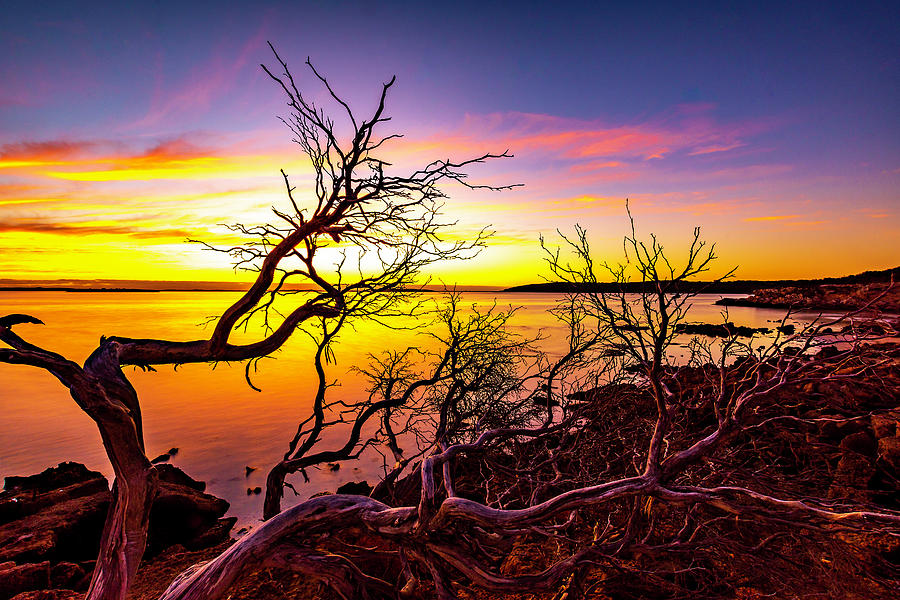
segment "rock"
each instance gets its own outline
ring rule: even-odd
[[[205,491],[206,483],[201,481],[196,480],[187,475],[184,471],[170,464],[160,464],[156,466],[160,481],[184,486],[201,492]]]
[[[50,584],[50,561],[45,561],[35,564],[17,564],[9,562],[0,563],[0,600],[6,600],[23,592],[48,588]]]
[[[770,330],[766,328],[754,328],[743,326],[737,326],[731,322],[727,322],[722,324],[715,324],[699,323],[695,324],[683,323],[675,325],[675,333],[691,335],[701,335],[711,337],[729,337],[733,336],[742,337],[751,337],[758,333],[770,333]]]
[[[359,482],[349,482],[342,485],[337,488],[337,494],[343,494],[369,496],[373,488],[365,481],[361,481]]]
[[[892,467],[896,474],[900,474],[900,437],[884,437],[878,440],[878,458]]]
[[[0,561],[30,562],[79,563],[96,558],[103,526],[111,498],[111,494],[102,475],[74,463],[63,463],[36,476],[6,478],[11,489],[0,494]],[[151,510],[148,538],[148,553],[153,553],[171,544],[192,542],[202,544],[202,536],[211,528],[216,527],[210,538],[221,538],[224,525],[218,522],[230,506],[225,501],[204,493],[205,484],[195,480],[172,465],[159,465],[157,469],[160,479],[159,494]],[[61,585],[68,588],[74,586],[77,571],[71,567],[61,565],[54,576],[61,578]],[[80,567],[85,574],[93,569],[92,563]],[[57,489],[49,489],[54,485],[65,485]]]
[[[55,467],[51,467],[38,474],[24,477],[16,476],[5,477],[4,490],[9,492],[30,491],[37,493],[44,493],[71,485],[97,479],[105,479],[101,473],[89,470],[83,464],[71,462],[64,462]]]
[[[80,589],[88,584],[87,574],[83,568],[77,564],[69,562],[61,562],[52,566],[50,572],[50,587],[54,588],[73,589]]]
[[[154,465],[167,462],[172,458],[167,452],[156,457],[150,461]]]
[[[24,592],[13,597],[11,600],[83,600],[85,593],[64,589],[56,589],[52,590],[44,590]]]
[[[839,350],[833,345],[827,345],[822,347],[821,347],[815,357],[821,359],[831,358],[839,354]]]
[[[749,306],[775,308],[787,308],[817,310],[829,310],[844,311],[867,308],[885,313],[900,313],[900,290],[897,285],[892,286],[888,281],[890,276],[886,273],[882,280],[869,283],[817,284],[811,281],[808,285],[800,287],[794,286],[756,290],[754,294],[745,298],[723,298],[715,303],[719,305],[732,306]]]
[[[840,442],[840,449],[853,451],[865,456],[873,456],[875,453],[876,443],[872,436],[866,431],[859,431],[859,432],[848,435]]]
[[[186,486],[161,480],[159,493],[151,509],[148,537],[148,552],[152,555],[169,546],[195,539],[215,524],[228,511],[229,502]]]
[[[500,568],[500,573],[505,576],[515,576],[529,573],[535,564],[540,564],[545,561],[544,551],[539,543],[524,541],[517,541],[505,554],[505,558]]]
[[[327,467],[328,467],[330,471],[334,472],[339,470],[340,468],[340,464],[338,463],[327,463]]]
[[[897,417],[886,415],[876,415],[871,417],[871,426],[877,439],[893,437],[898,434],[898,421]]]
[[[64,489],[51,494],[55,502],[47,504],[41,496],[34,499],[41,509],[0,526],[0,561],[13,560],[18,562],[52,560],[85,560],[96,557],[103,525],[111,497],[109,491],[105,489],[86,496],[69,497]]]
[[[841,458],[838,463],[834,478],[828,492],[828,498],[838,498],[864,502],[868,501],[871,495],[868,490],[870,481],[875,472],[871,459],[855,452],[847,452]]]
[[[171,456],[169,457],[177,455],[179,451],[179,447],[172,447],[174,448],[171,448],[166,452]]]
[[[62,488],[41,493],[25,488],[20,488],[14,491],[8,491],[0,492],[0,525],[28,516],[46,507],[71,499],[94,495],[109,491],[106,479],[100,473],[90,472],[96,475],[83,481],[77,482]]]
[[[236,517],[220,518],[216,524],[211,527],[192,540],[188,540],[184,545],[189,550],[197,550],[211,547],[230,540],[230,533],[237,521]]]
[[[793,324],[785,324],[787,325],[780,326],[776,328],[778,332],[787,335],[793,335],[796,330],[796,326]]]
[[[255,471],[257,469],[254,467],[246,466],[245,469],[245,477],[249,477],[251,473]]]

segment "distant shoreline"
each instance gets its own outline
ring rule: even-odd
[[[736,280],[715,282],[691,281],[678,283],[677,291],[683,293],[740,294],[752,294],[759,290],[787,288],[813,288],[824,285],[888,283],[892,277],[895,282],[900,278],[900,266],[892,269],[877,271],[868,271],[854,275],[816,279],[790,280]],[[641,282],[609,283],[585,283],[577,284],[556,282],[527,284],[508,288],[501,290],[506,293],[528,292],[533,293],[613,293],[617,292],[636,293],[650,289],[652,284]]]
[[[60,280],[58,284],[51,280],[20,280],[0,278],[0,292],[46,291],[132,293],[139,292],[244,292],[253,282],[245,282],[107,280]],[[763,289],[800,288],[811,288],[824,285],[887,283],[892,279],[900,282],[900,267],[878,271],[868,271],[854,275],[816,279],[784,280],[735,280],[716,282],[691,281],[678,283],[678,291],[682,293],[737,294],[749,295]],[[464,292],[528,293],[609,293],[622,292],[635,293],[649,289],[649,285],[642,282],[579,284],[557,282],[527,284],[509,287],[476,285],[441,286],[433,285],[425,286],[424,291],[441,292],[452,289]],[[287,291],[314,291],[313,287],[291,286]]]

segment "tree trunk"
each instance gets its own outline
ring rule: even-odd
[[[158,489],[158,477],[152,467],[142,473],[138,472],[125,479],[116,478],[113,488],[113,499],[105,522],[101,543],[101,549],[87,595],[85,600],[124,600],[139,566],[146,546],[150,510]]]
[[[107,454],[115,474],[112,492],[112,501],[107,515],[101,540],[101,548],[86,598],[90,600],[124,600],[139,566],[146,546],[150,511],[158,490],[158,474],[145,455],[140,408],[136,392],[124,375],[118,362],[117,343],[101,343],[100,347],[86,362],[84,372],[87,377],[71,389],[72,396],[97,424]]]

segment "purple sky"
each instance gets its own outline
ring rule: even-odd
[[[472,173],[492,183],[524,183],[524,188],[504,194],[457,194],[446,210],[460,221],[460,235],[493,224],[497,240],[477,261],[445,268],[443,278],[471,283],[519,283],[536,279],[540,257],[536,237],[580,223],[589,229],[599,252],[614,253],[625,227],[624,199],[630,198],[640,231],[655,231],[675,246],[687,239],[694,224],[719,243],[723,265],[741,264],[740,277],[753,278],[820,276],[896,266],[900,224],[900,9],[896,3],[673,3],[497,4],[488,2],[440,4],[391,2],[189,3],[43,3],[11,1],[0,14],[0,277],[39,279],[62,277],[221,279],[231,277],[223,265],[182,242],[186,236],[216,239],[218,223],[264,219],[267,207],[280,201],[280,167],[294,170],[302,184],[301,158],[275,116],[284,112],[283,98],[257,65],[273,62],[265,41],[270,40],[300,76],[307,55],[361,114],[372,108],[381,82],[398,75],[389,105],[392,130],[407,134],[391,151],[398,164],[509,149],[517,158]]]

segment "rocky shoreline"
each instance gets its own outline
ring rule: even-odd
[[[35,475],[24,477],[6,477],[0,497],[0,600],[64,600],[81,597],[89,585],[111,496],[108,483],[103,475],[78,463],[66,462]],[[150,559],[172,549],[197,551],[229,542],[235,517],[223,518],[230,505],[227,501],[205,493],[205,483],[193,479],[175,466],[164,464],[156,466],[160,479],[159,494],[152,507],[146,557]]]
[[[895,393],[900,387],[900,344],[862,345],[852,360],[869,366],[859,378],[800,383],[780,391],[772,406],[790,403],[793,426],[774,428],[751,444],[736,447],[729,459],[737,466],[728,474],[729,482],[739,486],[762,481],[795,497],[816,496],[838,504],[851,501],[896,511],[900,470],[900,414]],[[7,477],[0,498],[0,600],[79,600],[89,582],[110,495],[105,477],[77,463],[65,463],[31,477]],[[151,513],[148,550],[128,599],[153,600],[186,568],[219,555],[229,544],[234,519],[223,518],[229,503],[203,492],[205,486],[169,464],[159,464],[160,494]],[[561,463],[564,470],[595,479],[612,469],[625,468],[631,462],[629,435],[646,436],[647,416],[653,412],[652,397],[635,384],[613,384],[572,395],[572,410],[584,411],[593,425],[577,440],[578,447],[562,449],[576,458],[572,464]],[[273,600],[283,598],[329,598],[313,581],[284,569],[267,568],[247,573],[229,597],[235,600]],[[894,565],[900,549],[896,540],[883,540],[874,535],[850,539],[851,557],[865,565],[877,560]],[[510,549],[502,570],[509,574],[533,572],[536,557],[550,552],[539,538],[523,540]],[[705,366],[673,370],[672,389],[699,389],[714,380]],[[418,478],[412,476],[399,481],[384,500],[400,506],[414,504],[419,496]],[[707,565],[723,580],[745,578],[753,573],[745,566],[714,562]],[[457,480],[462,496],[480,498],[479,468],[468,469],[474,476]],[[820,547],[803,545],[782,548],[788,558],[800,560],[809,553],[823,552],[820,558],[832,560]],[[375,547],[364,531],[342,531],[346,542]],[[836,358],[826,349],[810,359],[843,368],[847,358]],[[764,596],[765,582],[748,579],[745,588],[750,598]],[[546,450],[525,441],[509,451],[530,456]],[[368,484],[339,488],[338,493],[371,494]],[[511,596],[472,592],[462,598],[508,600]],[[699,424],[692,422],[674,442],[684,445]],[[720,525],[723,535],[738,535],[730,520]],[[742,531],[762,538],[764,532],[745,522]],[[862,594],[848,597],[885,597],[876,591],[860,589]],[[589,577],[608,577],[600,569]],[[862,585],[866,580],[852,580],[847,585]],[[371,567],[384,566],[373,557]],[[775,420],[765,413],[757,418]],[[719,328],[707,335],[720,336]],[[507,461],[512,455],[493,458]]]
[[[900,314],[900,284],[880,283],[868,283],[866,284],[844,284],[822,285],[811,287],[787,287],[756,290],[752,295],[744,298],[724,298],[716,302],[717,305],[814,311],[847,312],[864,309],[885,313]]]

